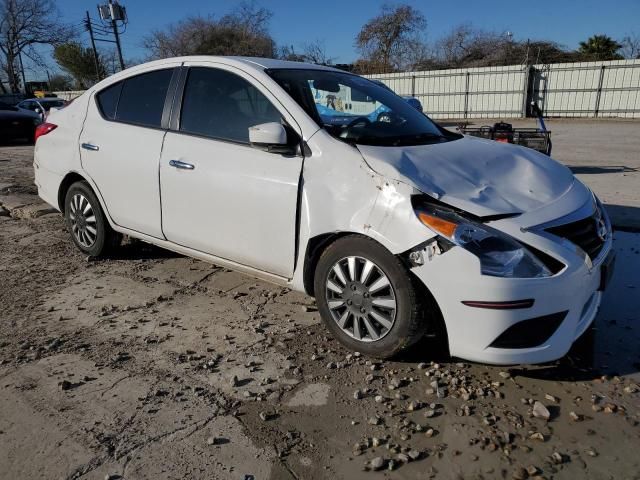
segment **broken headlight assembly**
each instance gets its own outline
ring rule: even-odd
[[[545,264],[523,245],[511,237],[486,225],[466,218],[451,210],[432,205],[422,206],[415,209],[417,217],[424,225],[456,245],[474,254],[480,261],[482,275],[510,278],[539,278],[553,275]]]

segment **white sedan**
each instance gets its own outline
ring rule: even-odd
[[[266,59],[203,56],[167,59],[136,66],[103,80],[62,110],[54,111],[37,130],[34,169],[40,196],[64,214],[73,241],[82,252],[98,257],[119,244],[122,233],[183,254],[235,269],[315,296],[325,326],[347,347],[377,357],[393,357],[420,339],[428,329],[438,332],[452,355],[481,362],[506,364],[546,362],[563,356],[594,319],[613,264],[611,225],[599,200],[566,168],[543,154],[521,147],[463,136],[441,128],[394,93],[362,77],[327,67]]]

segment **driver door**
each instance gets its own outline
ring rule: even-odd
[[[296,216],[299,182],[303,161],[302,156],[284,155],[253,148],[248,142],[248,127],[269,122],[285,122],[300,134],[300,129],[271,93],[254,79],[240,70],[220,64],[196,62],[189,65],[182,97],[177,128],[166,133],[160,160],[160,179],[163,233],[169,241],[244,265],[290,279],[294,270]]]

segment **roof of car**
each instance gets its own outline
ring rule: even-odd
[[[107,85],[128,77],[137,73],[146,71],[152,68],[161,68],[168,65],[184,62],[215,62],[244,69],[262,71],[269,69],[283,68],[292,69],[314,69],[340,72],[344,71],[332,67],[307,63],[256,57],[228,56],[211,56],[202,55],[198,56],[184,56],[167,58],[148,62],[131,67],[115,74],[105,79],[101,82],[92,87],[89,91],[94,91],[102,88]]]
[[[220,57],[230,60],[237,60],[245,63],[250,64],[267,69],[283,68],[308,69],[321,69],[338,70],[333,67],[309,63],[266,58],[256,57],[250,57],[231,56],[227,57]]]
[[[255,57],[231,56],[217,56],[200,55],[196,56],[185,56],[162,59],[139,65],[141,66],[154,64],[161,65],[165,63],[196,61],[209,61],[218,62],[226,64],[242,64],[246,66],[260,70],[280,68],[311,69],[319,69],[341,71],[332,67],[302,62],[288,61],[269,58]]]

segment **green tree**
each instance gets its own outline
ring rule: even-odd
[[[585,41],[580,42],[578,52],[583,56],[585,60],[599,61],[614,60],[622,59],[624,57],[618,52],[622,47],[622,45],[607,35],[593,35]]]
[[[55,74],[50,77],[49,82],[49,90],[54,91],[62,91],[71,90],[73,87],[73,79],[66,75],[59,74]]]
[[[86,89],[98,81],[106,76],[106,71],[103,63],[100,57],[98,57],[98,71],[96,71],[96,64],[92,48],[86,48],[77,42],[68,42],[55,46],[53,54],[54,58],[60,67],[74,79],[76,84],[75,87],[81,89]]]

